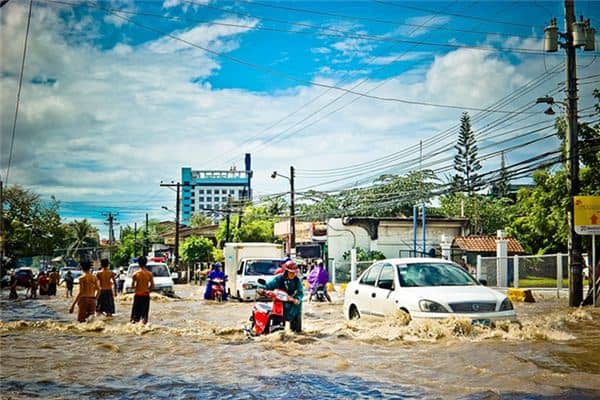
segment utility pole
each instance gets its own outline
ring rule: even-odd
[[[134,225],[134,255],[138,256],[137,255],[137,222],[135,222]]]
[[[295,253],[296,243],[295,220],[295,197],[294,180],[295,170],[293,166],[290,166],[290,200],[291,198],[290,207],[290,250],[291,256]]]
[[[180,226],[179,222],[180,216],[180,191],[182,184],[178,182],[176,183],[165,184],[161,182],[160,187],[176,187],[176,207],[175,230],[175,240],[174,259],[175,257],[174,264],[175,270],[179,271],[178,270],[179,266],[179,242]]]
[[[230,224],[231,204],[231,198],[229,195],[228,198],[226,212],[226,243],[229,242],[230,242]]]
[[[102,213],[103,216],[107,217],[107,223],[109,227],[109,255],[110,253],[109,259],[112,259],[112,253],[115,240],[114,231],[114,225],[119,223],[115,222],[116,215],[117,217],[119,213],[115,213],[110,212],[106,213]]]
[[[143,254],[146,255],[147,255],[149,250],[148,247],[148,228],[149,222],[148,218],[148,213],[146,213],[145,226],[144,238],[143,247]]]
[[[568,235],[568,247],[570,267],[569,272],[569,306],[578,307],[583,299],[582,252],[582,239],[575,231],[574,210],[574,196],[579,195],[580,190],[579,167],[578,118],[578,103],[576,65],[576,51],[577,47],[583,47],[585,51],[593,51],[595,47],[595,29],[590,26],[590,20],[584,21],[582,16],[580,21],[576,22],[574,0],[565,0],[564,4],[565,12],[565,33],[559,33],[555,17],[545,31],[544,42],[546,52],[554,52],[558,50],[558,44],[566,50],[566,92],[567,98],[564,104],[566,108],[568,156],[567,160],[568,172],[567,184],[569,191],[568,208],[567,212],[569,228]],[[548,96],[537,101],[553,104],[554,100]],[[564,40],[561,44],[558,40],[559,35]]]
[[[275,179],[277,176],[282,177],[286,179],[290,182],[290,239],[289,248],[290,256],[295,255],[296,240],[295,227],[295,191],[294,186],[295,170],[293,166],[290,166],[290,177],[281,174],[276,171],[272,171],[271,178]]]
[[[3,273],[4,261],[5,238],[4,225],[4,207],[3,186],[3,182],[0,178],[0,273]]]

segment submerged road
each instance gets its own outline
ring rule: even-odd
[[[522,325],[502,324],[494,328],[475,326],[464,320],[414,322],[408,325],[394,317],[377,320],[346,321],[342,315],[342,297],[334,293],[334,303],[304,303],[304,333],[283,332],[249,340],[240,328],[247,322],[252,304],[233,301],[220,304],[202,300],[202,286],[176,285],[177,299],[153,295],[148,326],[128,323],[132,299],[128,294],[116,299],[117,313],[112,319],[97,316],[90,323],[75,323],[75,314],[68,314],[69,301],[60,289],[58,297],[28,300],[21,291],[18,301],[8,300],[8,291],[2,290],[0,304],[0,398],[5,399],[233,399],[521,399],[600,399],[600,338],[600,309],[574,309],[568,307],[566,299],[557,299],[555,294],[536,294],[536,303],[515,305]]]

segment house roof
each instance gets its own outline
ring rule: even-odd
[[[466,237],[456,237],[453,241],[453,247],[457,247],[468,252],[475,252],[496,253],[496,237],[492,236],[468,236]],[[524,253],[525,251],[519,242],[514,238],[506,238],[508,241],[507,250],[509,254]]]

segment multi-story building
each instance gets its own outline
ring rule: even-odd
[[[229,204],[242,200],[252,201],[251,177],[252,178],[250,153],[245,153],[245,170],[241,171],[233,167],[228,170],[193,170],[188,167],[182,168],[182,175],[181,220],[183,224],[189,225],[191,216],[198,211],[205,214],[217,222],[222,218]]]

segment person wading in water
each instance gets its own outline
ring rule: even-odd
[[[84,323],[89,316],[95,315],[97,298],[100,290],[97,278],[90,273],[91,261],[85,261],[79,262],[84,273],[79,280],[79,291],[68,312],[73,313],[76,303],[78,307],[78,315],[77,320]]]
[[[102,259],[101,264],[102,270],[96,274],[100,288],[100,292],[97,305],[97,313],[104,313],[107,317],[111,317],[115,312],[113,292],[115,297],[117,294],[117,286],[115,277],[113,273],[109,268],[109,263],[108,259]]]
[[[150,292],[154,287],[153,273],[146,269],[147,259],[145,256],[140,256],[138,259],[139,270],[134,273],[132,277],[132,287],[135,292],[131,315],[131,323],[135,323],[141,320],[143,324],[147,324],[150,304]]]

